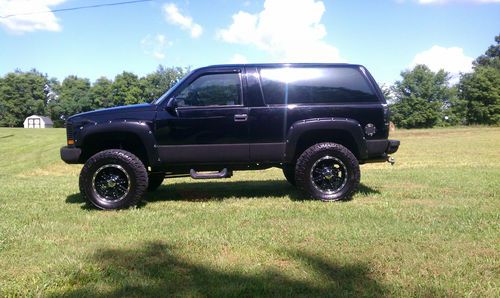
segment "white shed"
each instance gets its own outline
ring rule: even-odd
[[[53,127],[53,123],[51,119],[47,117],[43,116],[34,115],[27,117],[24,122],[24,128],[49,128]]]

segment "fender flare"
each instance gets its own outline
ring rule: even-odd
[[[313,131],[323,130],[342,131],[349,133],[353,138],[358,149],[359,159],[363,159],[367,157],[368,153],[365,137],[361,126],[359,122],[353,119],[345,118],[317,118],[313,119],[310,119],[298,121],[292,124],[292,125],[288,131],[286,142],[285,155],[285,160],[290,162],[294,158],[299,139],[306,133]]]
[[[79,138],[76,142],[78,147],[84,146],[87,139],[94,135],[102,133],[130,133],[136,135],[141,141],[146,151],[149,164],[153,167],[159,163],[159,159],[156,141],[151,127],[152,123],[143,121],[133,120],[115,120],[101,123],[89,123],[79,128],[81,130]]]

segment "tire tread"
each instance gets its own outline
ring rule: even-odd
[[[93,206],[102,209],[111,209],[109,208],[105,208],[92,202],[85,191],[85,187],[88,183],[92,183],[91,181],[93,173],[92,170],[93,165],[102,160],[117,160],[125,163],[132,168],[135,178],[134,182],[136,186],[135,190],[130,190],[136,192],[127,201],[124,205],[116,208],[110,208],[113,209],[118,209],[127,208],[138,204],[146,192],[148,185],[148,177],[146,168],[140,159],[132,153],[121,149],[109,149],[97,153],[87,160],[81,171],[79,179],[79,187],[82,197]]]
[[[351,198],[358,186],[360,181],[360,174],[359,163],[357,159],[351,151],[342,145],[335,143],[317,143],[304,151],[300,156],[297,161],[295,177],[298,189],[312,198],[317,198],[309,186],[309,167],[310,161],[315,159],[315,155],[319,154],[320,152],[327,151],[331,153],[334,152],[336,156],[341,158],[348,168],[352,166],[353,175],[349,178],[352,180],[347,182],[351,184],[347,191],[337,198],[328,198],[324,196],[320,197],[319,198],[324,201],[328,201],[345,200]]]

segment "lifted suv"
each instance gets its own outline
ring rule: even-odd
[[[376,82],[363,66],[346,64],[248,64],[244,65],[220,65],[201,68],[193,71],[153,103],[106,109],[74,115],[67,120],[67,146],[61,148],[61,158],[68,163],[84,163],[79,182],[81,194],[93,205],[102,209],[126,208],[137,203],[147,191],[156,190],[165,178],[190,176],[195,179],[228,178],[236,170],[258,170],[273,167],[282,168],[286,179],[301,190],[309,197],[326,201],[333,201],[349,198],[358,186],[360,179],[359,163],[391,161],[389,154],[396,152],[400,141],[388,140],[389,114],[386,102]]]

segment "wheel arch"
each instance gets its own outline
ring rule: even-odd
[[[361,126],[358,121],[352,119],[340,118],[321,118],[315,119],[299,121],[293,124],[289,130],[286,142],[285,157],[285,162],[292,162],[298,158],[298,156],[308,148],[318,143],[331,142],[342,145],[351,151],[355,155],[358,160],[365,158],[367,153],[366,141]]]
[[[82,163],[98,152],[109,149],[122,149],[130,152],[137,156],[147,166],[153,166],[157,164],[158,160],[158,155],[156,149],[156,141],[149,126],[145,122],[133,121],[122,121],[118,122],[114,122],[83,126],[78,144],[82,151]]]

